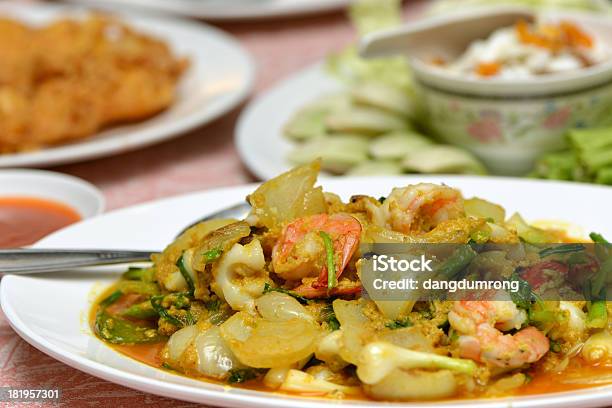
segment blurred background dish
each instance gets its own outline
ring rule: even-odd
[[[305,105],[322,95],[337,93],[341,90],[343,85],[327,74],[323,64],[316,64],[282,81],[270,90],[252,101],[241,114],[235,130],[235,142],[242,161],[257,178],[266,180],[293,167],[287,158],[294,145],[291,141],[283,136],[283,128],[291,116]]]
[[[87,4],[93,6],[114,9],[135,8],[147,9],[151,11],[172,13],[189,17],[213,20],[243,20],[288,17],[328,12],[340,9],[350,4],[352,0],[69,0],[75,3]]]
[[[412,74],[405,57],[396,57],[367,60],[360,57],[354,45],[332,54],[324,61],[293,75],[253,101],[241,115],[236,130],[236,143],[242,159],[253,173],[264,180],[295,165],[310,162],[318,157],[322,157],[322,167],[327,174],[374,175],[410,173],[455,173],[481,174],[486,172],[484,166],[467,150],[438,142],[424,133],[419,127],[420,109],[414,89]],[[350,9],[351,20],[360,35],[401,24],[400,2],[356,2]]]
[[[428,9],[428,13],[432,15],[455,12],[459,10],[465,11],[466,9],[477,8],[483,6],[498,6],[513,5],[529,7],[536,9],[563,9],[583,11],[601,12],[609,11],[612,7],[609,0],[433,0]]]
[[[94,12],[80,19],[68,17],[56,20],[47,25],[34,26],[9,18],[0,20],[0,54],[3,58],[0,97],[3,102],[0,112],[0,153],[7,154],[25,152],[84,139],[104,129],[120,124],[141,122],[165,110],[175,102],[177,83],[189,66],[189,59],[175,56],[164,42],[135,30],[115,17]]]
[[[564,135],[572,128],[591,128],[609,125],[612,102],[612,41],[612,19],[587,13],[548,11],[532,15],[548,33],[539,34],[520,16],[532,14],[529,9],[496,7],[438,17],[415,24],[373,34],[363,40],[362,52],[372,56],[386,56],[396,53],[409,55],[424,113],[421,123],[443,141],[464,147],[475,153],[493,173],[509,175],[524,175],[532,169],[535,162],[542,154],[562,149],[568,145]],[[466,57],[476,61],[478,68],[496,68],[497,72],[489,72],[485,75],[454,72],[459,63],[467,64]],[[502,23],[493,29],[489,22],[498,21],[505,16],[514,20],[513,24]],[[565,52],[563,39],[570,43],[580,43],[576,47]],[[599,54],[600,62],[591,62],[585,54]],[[543,72],[537,75],[528,73],[529,67]],[[559,67],[556,71],[546,72],[547,67]],[[468,46],[470,55],[462,53]],[[452,36],[446,31],[456,30]],[[424,44],[425,36],[431,40]]]
[[[535,21],[534,9],[521,7],[483,7],[412,21],[402,26],[398,3],[382,2],[374,6],[365,1],[351,7],[351,20],[364,40],[363,52],[380,58],[362,59],[354,46],[330,55],[325,63],[297,74],[255,100],[244,112],[237,126],[236,137],[238,149],[244,162],[259,178],[266,178],[293,165],[305,163],[321,156],[323,169],[329,174],[369,175],[413,173],[501,174],[612,184],[612,134],[610,110],[612,106],[612,61],[604,51],[602,61],[553,73],[526,78],[492,76],[484,78],[456,75],[430,63],[437,56],[448,57],[449,37],[454,38],[454,58],[458,58],[475,38],[483,40],[493,31],[510,26],[505,35],[519,29],[538,30],[527,21]],[[582,40],[585,52],[611,50],[612,20],[602,15],[564,11],[548,10],[538,12],[545,34],[527,31],[527,36],[551,35],[554,44]],[[552,64],[581,62],[581,54],[570,48],[547,53],[540,44],[527,44],[528,51]],[[472,20],[514,12],[479,31]],[[405,59],[408,49],[422,53],[423,61]],[[459,35],[442,34],[440,29],[452,24]],[[485,42],[475,44],[484,48]],[[413,35],[426,32],[426,36]]]
[[[0,248],[18,247],[32,244],[52,232],[71,224],[100,214],[104,211],[105,201],[101,192],[91,184],[75,177],[49,171],[18,169],[0,170]]]
[[[168,45],[170,52],[189,60],[189,66],[184,70],[177,87],[175,100],[170,102],[170,106],[151,118],[137,123],[130,123],[103,129],[91,137],[70,143],[42,149],[0,155],[0,167],[29,166],[41,166],[78,161],[123,152],[164,140],[210,121],[234,107],[244,99],[252,87],[254,69],[250,58],[232,38],[217,29],[180,20],[122,14],[118,18],[137,31],[160,39]],[[76,20],[92,15],[86,10],[72,7],[30,4],[0,3],[0,16],[29,25],[46,25],[52,22],[70,17]],[[64,49],[68,55],[72,54],[70,42],[75,30],[85,39],[94,40],[95,36],[88,37],[87,30],[92,28],[72,23],[63,23],[52,28],[50,36],[74,32],[63,37],[64,44],[58,46],[56,52],[48,54],[49,58],[57,57],[57,62],[63,61],[59,52]],[[157,52],[165,45],[133,33],[132,46],[140,41]],[[142,94],[143,101],[149,101],[153,96],[144,92],[143,85],[136,86]],[[153,94],[161,90],[159,81],[155,79]],[[84,118],[88,118],[94,112],[91,108],[84,111]],[[128,103],[132,110],[139,102],[137,98]],[[76,86],[79,94],[88,92],[80,86]],[[138,92],[131,90],[128,94],[133,99]],[[137,118],[135,116],[116,116],[123,119]],[[99,86],[101,82],[94,79],[91,84]],[[53,124],[53,118],[47,118],[49,126]],[[154,57],[153,61],[161,64],[160,58]],[[128,85],[134,77],[126,76]],[[164,108],[160,105],[150,112]],[[53,96],[49,105],[53,107]],[[124,50],[128,53],[134,51],[129,49]],[[145,65],[141,58],[140,66]]]

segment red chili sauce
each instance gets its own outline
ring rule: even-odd
[[[81,216],[72,208],[64,204],[50,200],[30,197],[0,197],[0,248],[14,248],[32,244],[54,231],[80,220]]]

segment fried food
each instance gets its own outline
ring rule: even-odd
[[[155,115],[170,106],[176,98],[176,84],[189,64],[187,59],[177,57],[163,41],[138,32],[114,18],[106,15],[94,14],[83,20],[65,19],[40,28],[33,28],[11,19],[0,19],[0,121],[0,154],[37,149],[42,147],[87,137],[108,126],[120,123],[139,121]]]

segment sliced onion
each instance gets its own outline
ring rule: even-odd
[[[368,326],[369,321],[362,311],[362,305],[360,301],[355,301],[335,300],[333,303],[333,308],[337,318],[341,324],[342,338],[342,346],[340,349],[340,355],[343,360],[353,364],[357,364],[361,350],[368,340],[373,337],[374,333]]]
[[[198,358],[198,371],[207,376],[217,378],[223,378],[230,370],[242,367],[241,365],[221,336],[220,329],[218,326],[214,326],[197,335],[194,342]]]
[[[221,326],[221,333],[232,351],[242,363],[248,366],[259,368],[267,368],[288,367],[306,358],[313,353],[320,335],[320,327],[313,321],[302,319],[293,319],[282,321],[271,321],[258,317],[254,318],[245,312],[239,312]]]
[[[193,340],[197,334],[197,328],[194,324],[190,326],[187,326],[175,332],[170,338],[167,343],[166,347],[168,359],[170,364],[176,364]]]
[[[272,321],[284,321],[297,318],[308,320],[314,320],[314,318],[303,305],[302,305],[294,298],[286,294],[275,292],[270,292],[255,300],[256,308],[263,318]]]
[[[251,334],[253,323],[253,316],[246,312],[237,312],[221,325],[221,336],[228,342],[232,342],[236,341],[241,342],[247,341]]]
[[[449,397],[455,394],[457,386],[455,376],[451,372],[446,370],[433,372],[421,371],[407,371],[396,369],[379,382],[372,385],[365,385],[364,388],[365,393],[375,399],[390,401],[423,400],[439,399]]]

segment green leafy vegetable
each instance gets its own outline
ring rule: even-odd
[[[531,286],[527,281],[521,278],[517,271],[514,271],[508,280],[515,281],[519,282],[519,287],[518,291],[514,292],[513,291],[509,292],[511,298],[514,303],[520,308],[527,310],[531,309],[530,308],[533,297]]]
[[[215,248],[215,249],[210,250],[203,253],[203,256],[205,263],[210,263],[215,261],[221,256],[223,251],[219,248]]]
[[[589,235],[589,236],[594,243],[605,244],[609,244],[609,243],[601,234],[593,232],[592,231]]]
[[[116,290],[107,297],[101,301],[99,302],[100,307],[105,308],[110,305],[116,302],[123,294],[124,293],[120,290]]]
[[[413,323],[407,318],[403,319],[398,319],[388,323],[384,326],[390,329],[394,329],[405,328],[413,326]]]
[[[340,329],[340,323],[336,317],[335,313],[331,304],[329,304],[321,309],[320,316],[321,321],[327,323],[328,327],[333,331]]]
[[[146,301],[144,302],[132,305],[121,313],[122,316],[131,318],[140,319],[150,319],[158,317],[158,314],[153,308],[150,301]]]
[[[188,326],[193,325],[198,322],[192,314],[190,310],[186,310],[186,325]]]
[[[185,280],[189,288],[190,293],[193,293],[195,290],[195,285],[193,279],[191,275],[187,269],[187,267],[185,264],[186,261],[183,253],[179,258],[176,263],[177,268],[178,267],[181,274]]]
[[[550,153],[543,156],[537,161],[531,176],[540,178],[556,180],[579,181],[583,180],[588,177],[585,170],[581,166],[577,157],[573,151],[560,152]]]
[[[600,184],[612,185],[612,127],[599,128],[572,129],[568,133],[568,139],[570,143],[570,149],[566,151],[547,154],[540,158],[532,175],[536,177],[554,179],[592,182]]]
[[[590,328],[594,328],[601,329],[606,327],[608,321],[607,306],[605,300],[599,300],[591,303],[589,307],[587,318],[587,326]]]
[[[539,252],[540,257],[543,258],[556,254],[564,254],[583,251],[586,249],[584,245],[580,244],[563,244],[565,245],[560,245],[546,248],[540,251]]]
[[[218,312],[220,309],[221,305],[221,301],[219,299],[215,299],[207,302],[205,302],[205,306],[208,311],[214,312]]]
[[[161,341],[164,337],[159,335],[156,328],[139,326],[126,320],[118,318],[112,316],[103,309],[97,314],[94,327],[98,336],[107,341],[114,344],[129,344],[152,343]]]
[[[297,300],[302,304],[306,304],[308,303],[308,299],[302,296],[301,296],[294,292],[283,288],[276,287],[272,287],[269,283],[265,283],[264,286],[263,294],[265,294],[271,292],[277,292],[286,294],[290,296],[291,296]]]
[[[261,375],[263,371],[259,369],[249,368],[244,368],[242,369],[233,369],[229,371],[228,381],[230,384],[243,383],[257,378]]]
[[[551,351],[557,353],[561,352],[561,344],[557,341],[551,339],[550,341],[549,339],[550,349]]]
[[[149,326],[141,326],[124,319],[119,316],[114,316],[107,312],[106,308],[120,299],[123,295],[122,290],[116,290],[106,298],[99,302],[99,309],[96,315],[94,326],[94,330],[98,336],[105,340],[114,344],[133,344],[158,342],[163,338],[158,333],[156,329]]]
[[[157,312],[159,316],[167,321],[172,324],[178,327],[183,327],[185,324],[181,320],[174,316],[169,313],[167,309],[163,307],[161,303],[165,296],[161,295],[153,296],[150,300],[153,309]]]

